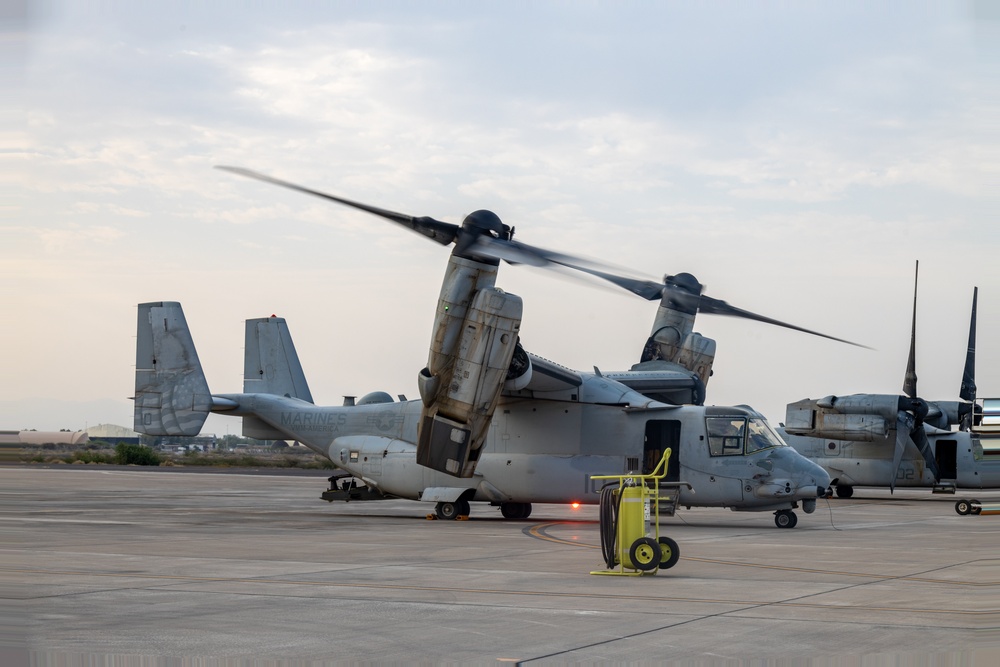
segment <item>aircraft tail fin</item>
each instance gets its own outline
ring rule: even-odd
[[[212,398],[180,302],[152,302],[138,305],[134,410],[134,428],[137,432],[152,435],[194,436],[199,433],[212,407]]]
[[[244,388],[244,393],[265,393],[293,397],[312,403],[312,397],[285,319],[273,316],[268,318],[251,319],[246,321]]]

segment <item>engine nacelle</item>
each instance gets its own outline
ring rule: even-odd
[[[895,426],[898,407],[898,397],[875,395],[853,395],[844,397],[826,397],[822,399],[806,399],[788,405],[786,409],[785,429],[789,434],[829,439],[868,442],[883,440],[888,436],[891,427]]]
[[[670,307],[661,305],[658,309],[652,332],[641,357],[642,362],[660,360],[675,363],[698,375],[702,383],[706,385],[711,377],[717,342],[692,331],[695,315],[673,309],[677,305],[670,301]]]
[[[506,382],[517,345],[522,309],[521,298],[490,286],[477,290],[459,320],[457,309],[444,300],[444,290],[427,367],[418,375],[418,386],[424,406],[418,436],[417,463],[456,476],[471,478],[498,401]]]
[[[691,332],[685,336],[678,354],[677,363],[698,375],[703,384],[707,385],[712,372],[712,368],[716,351],[716,342],[712,339],[703,336],[696,332]]]

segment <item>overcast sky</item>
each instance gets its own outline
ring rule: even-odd
[[[105,422],[131,426],[137,302],[182,301],[213,392],[241,391],[244,319],[277,314],[287,318],[316,401],[332,405],[376,389],[416,397],[416,374],[426,361],[433,311],[449,250],[378,218],[211,168],[220,164],[243,166],[384,208],[459,223],[472,209],[491,208],[526,242],[606,260],[652,278],[687,270],[707,286],[706,293],[740,307],[871,346],[864,350],[752,322],[703,315],[695,328],[719,343],[708,403],[753,405],[779,423],[787,402],[830,394],[900,391],[909,343],[914,261],[920,259],[917,368],[922,397],[957,399],[974,285],[980,286],[978,366],[980,397],[1000,395],[1000,14],[987,3],[750,2],[353,2],[67,3],[6,3],[1,15],[4,97],[0,298],[6,312],[0,332],[0,428],[79,429]],[[655,303],[533,269],[503,266],[497,285],[524,298],[522,341],[530,351],[579,370],[623,370],[637,361],[655,315]],[[239,421],[212,416],[205,432],[239,433]]]

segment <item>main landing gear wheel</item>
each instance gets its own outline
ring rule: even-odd
[[[530,503],[510,502],[506,502],[500,504],[500,510],[503,517],[507,519],[525,519],[529,517],[533,508]]]
[[[436,506],[436,516],[442,520],[455,520],[460,516],[468,516],[470,512],[470,505],[468,501],[463,500],[459,500],[454,502],[438,502]]]
[[[839,483],[836,487],[836,493],[837,497],[846,499],[852,497],[854,490],[852,486],[846,485],[839,485]]]
[[[791,510],[782,510],[775,512],[775,520],[776,527],[783,528],[794,528],[797,523],[797,515]]]
[[[661,535],[658,540],[661,551],[661,559],[659,565],[659,569],[668,569],[672,567],[678,562],[680,553],[678,544],[672,539]]]
[[[659,567],[662,556],[661,548],[658,542],[648,537],[642,537],[635,541],[630,548],[629,553],[629,558],[635,568],[641,571],[652,571]]]

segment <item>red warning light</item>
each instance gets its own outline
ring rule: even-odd
[[[579,508],[580,507],[580,503],[578,502],[575,502],[571,503],[571,506],[574,510]]]

